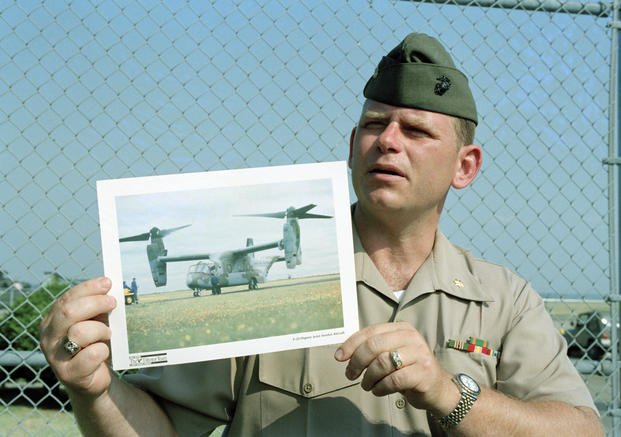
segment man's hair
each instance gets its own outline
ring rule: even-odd
[[[458,142],[458,148],[465,145],[473,144],[474,140],[476,125],[473,121],[463,118],[455,117],[455,121],[454,125]]]

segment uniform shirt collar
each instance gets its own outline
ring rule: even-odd
[[[471,257],[465,250],[451,244],[443,233],[437,230],[434,245],[431,253],[413,277],[405,291],[401,304],[404,305],[422,295],[439,291],[443,292],[461,299],[484,302],[494,301],[492,297],[484,291],[478,279],[473,273],[471,267]],[[391,290],[364,249],[354,223],[353,229],[354,257],[357,282],[363,282],[394,302],[398,302]]]

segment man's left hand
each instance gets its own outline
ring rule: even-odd
[[[456,385],[451,381],[452,375],[440,366],[422,335],[408,322],[397,322],[368,326],[357,332],[347,339],[335,353],[335,357],[339,362],[349,361],[346,371],[346,378],[354,380],[364,373],[361,383],[361,387],[377,396],[382,396],[398,392],[403,394],[413,407],[429,410],[438,415],[444,415],[451,411],[459,400],[460,395]],[[396,357],[390,354],[396,352]]]

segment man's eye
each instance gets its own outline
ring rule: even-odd
[[[368,129],[383,129],[385,126],[385,124],[381,122],[375,121],[371,121],[373,122],[368,122],[364,124],[364,127]]]
[[[408,127],[403,130],[408,134],[408,135],[421,137],[424,136],[429,136],[428,132],[419,128],[415,127]]]

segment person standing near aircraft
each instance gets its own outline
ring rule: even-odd
[[[136,279],[134,276],[131,283],[131,290],[135,300],[136,305],[138,302],[139,304],[138,297],[138,288],[137,284]]]
[[[212,290],[212,294],[216,294],[216,295],[221,293],[218,278],[213,271],[210,274],[210,282]]]
[[[525,281],[508,270],[475,258],[450,243],[437,227],[448,190],[466,188],[476,177],[482,162],[482,148],[472,143],[478,116],[467,78],[455,66],[451,57],[436,39],[416,33],[409,35],[380,61],[363,92],[366,99],[357,125],[350,134],[349,164],[358,201],[352,209],[359,312],[362,329],[338,347],[322,347],[145,370],[126,384],[107,368],[109,327],[92,319],[113,309],[116,301],[106,294],[112,284],[104,277],[77,285],[59,299],[42,323],[41,347],[70,396],[79,425],[86,434],[105,435],[205,435],[219,425],[227,424],[229,435],[468,435],[603,435],[596,411],[586,386],[566,356],[566,346],[536,294]]]

